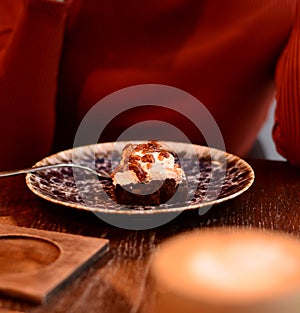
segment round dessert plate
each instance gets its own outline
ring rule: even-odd
[[[145,207],[137,206],[119,205],[113,199],[114,189],[111,180],[98,179],[96,175],[80,169],[65,167],[59,167],[28,174],[26,178],[26,183],[30,190],[38,196],[48,201],[58,204],[78,209],[102,213],[127,214],[152,214],[177,212],[190,209],[204,208],[236,197],[248,189],[254,181],[254,172],[248,163],[236,156],[223,151],[203,146],[176,142],[164,142],[175,152],[186,175],[187,190],[187,196],[184,202]],[[130,142],[113,142],[79,147],[59,152],[44,159],[35,164],[35,166],[73,162],[99,170],[101,169],[110,172],[117,166],[120,159],[123,147]]]

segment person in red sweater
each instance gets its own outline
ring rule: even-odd
[[[300,15],[297,11],[300,1],[294,0],[159,0],[147,1],[129,0],[125,1],[109,0],[0,0],[0,99],[1,103],[0,122],[0,169],[7,169],[31,165],[51,152],[71,147],[80,121],[92,106],[105,96],[122,88],[140,84],[162,84],[176,87],[190,93],[206,106],[216,121],[222,133],[227,151],[243,157],[248,153],[256,139],[257,134],[266,117],[269,108],[276,94],[277,105],[273,135],[278,151],[292,164],[300,165],[300,54]],[[104,140],[114,140],[119,133],[131,125],[129,116],[119,121]]]

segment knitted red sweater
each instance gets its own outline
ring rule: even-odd
[[[265,118],[270,105],[273,100],[276,86],[277,104],[274,138],[278,149],[292,164],[300,164],[300,86],[299,77],[300,17],[296,12],[297,0],[230,0],[226,1],[212,0],[162,0],[144,1],[132,0],[124,1],[110,0],[106,1],[82,0],[59,2],[52,0],[0,0],[0,49],[1,53],[0,90],[0,143],[1,147],[0,168],[18,167],[31,164],[54,150],[71,147],[77,127],[85,114],[100,99],[114,91],[132,85],[153,83],[173,86],[188,92],[201,101],[209,110],[220,127],[228,151],[243,156],[249,151]],[[101,140],[113,140],[132,123],[130,115],[113,125]],[[146,120],[149,112],[139,112]],[[198,138],[190,134],[192,141],[199,142]]]

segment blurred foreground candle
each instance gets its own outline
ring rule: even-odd
[[[186,233],[174,237],[162,243],[152,260],[150,273],[156,287],[157,295],[155,313],[275,313],[300,313],[300,241],[296,238],[282,233],[265,231],[256,229],[226,228],[215,228]]]

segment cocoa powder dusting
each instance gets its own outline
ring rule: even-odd
[[[161,162],[164,158],[168,158],[170,154],[168,153],[170,152],[165,151],[161,151],[158,156],[158,158]]]
[[[129,164],[128,168],[133,171],[136,175],[140,182],[145,182],[147,177],[147,174],[143,169],[139,163],[140,160],[144,163],[149,163],[145,166],[149,169],[155,161],[155,159],[152,153],[157,152],[159,152],[158,158],[161,162],[164,158],[168,158],[170,155],[170,153],[162,148],[161,144],[160,144],[156,141],[149,141],[151,142],[140,144],[139,144],[130,152],[132,153],[129,159]],[[140,153],[145,154],[142,157],[138,155],[132,155],[133,154],[138,152],[142,152]]]
[[[149,163],[154,163],[155,161],[155,160],[152,154],[145,154],[141,159],[142,162]]]
[[[144,182],[146,180],[147,174],[142,168],[138,162],[134,161],[129,164],[129,170],[130,170],[134,171],[137,177],[140,181],[140,182]]]
[[[141,157],[138,155],[132,155],[129,157],[129,161],[130,163],[133,162],[141,160]]]

